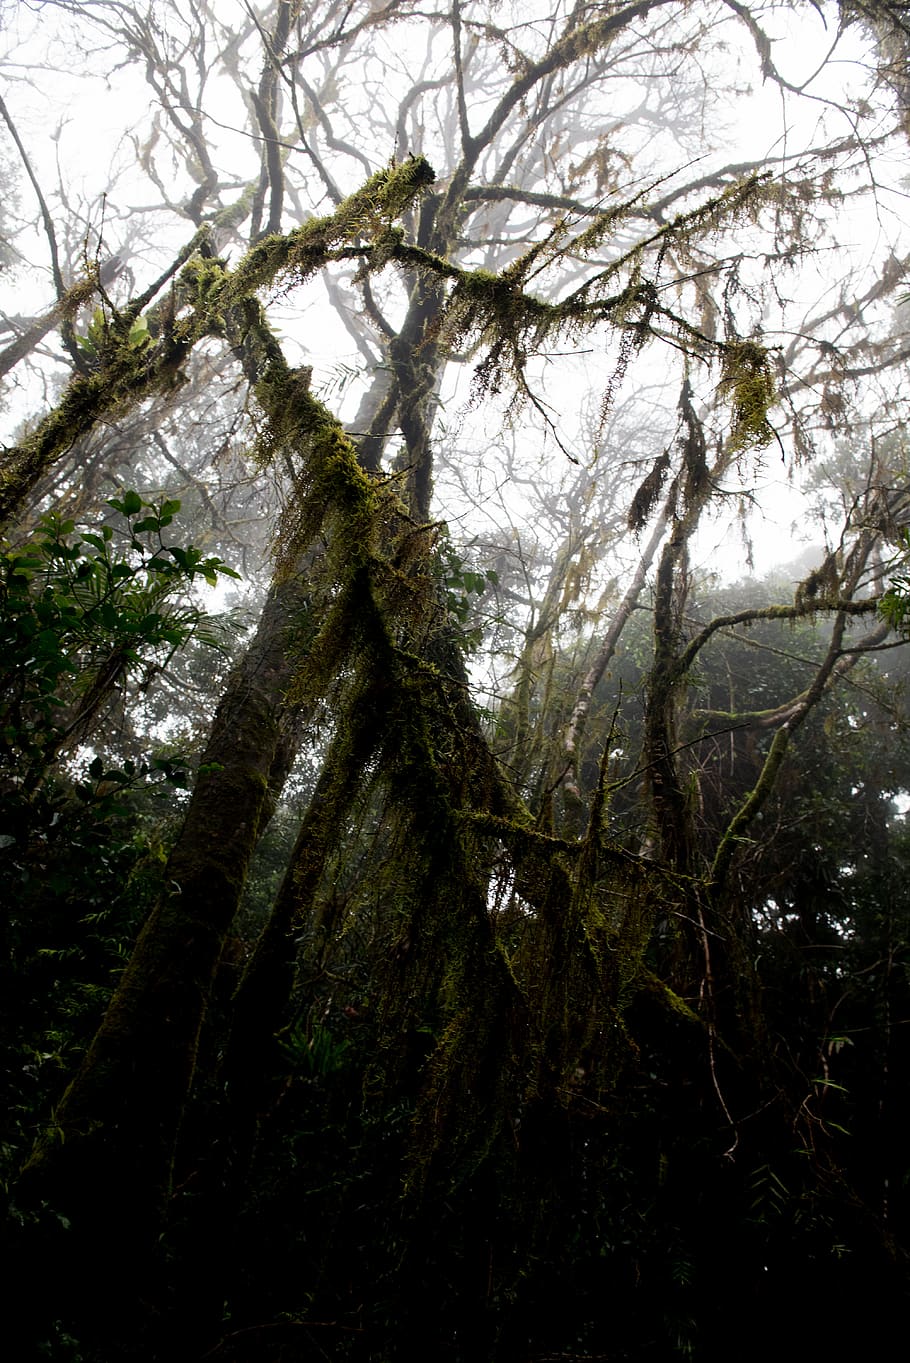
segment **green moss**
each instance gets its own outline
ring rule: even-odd
[[[269,236],[255,245],[240,264],[230,280],[230,291],[234,299],[246,297],[259,288],[291,275],[300,283],[324,264],[330,251],[340,244],[359,237],[370,240],[387,232],[392,222],[410,207],[421,192],[433,182],[435,175],[425,158],[417,158],[401,165],[383,169],[369,178],[363,186],[341,203],[333,214],[307,222],[289,234]]]
[[[738,452],[762,447],[774,439],[774,432],[768,420],[768,410],[777,401],[776,384],[770,355],[764,347],[752,340],[724,344],[722,351],[722,371],[717,393],[731,406],[732,426],[729,439],[731,451]]]
[[[653,998],[672,1015],[685,1022],[704,1030],[706,1024],[673,989],[650,971],[643,971],[639,978],[639,989]]]

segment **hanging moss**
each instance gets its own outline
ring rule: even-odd
[[[768,419],[768,412],[777,400],[776,385],[771,356],[763,346],[753,340],[725,343],[722,349],[722,371],[717,393],[731,408],[732,424],[729,440],[731,452],[742,452],[763,447],[776,437]]]
[[[270,237],[254,246],[233,271],[201,249],[185,264],[176,286],[181,315],[164,320],[162,335],[154,345],[131,345],[130,328],[137,310],[128,304],[105,331],[106,340],[96,373],[74,379],[58,405],[20,445],[4,452],[0,474],[0,524],[5,523],[53,461],[100,420],[126,410],[147,396],[171,390],[181,382],[180,370],[194,347],[206,335],[222,336],[231,325],[242,338],[250,334],[252,316],[243,309],[259,288],[289,277],[300,283],[326,264],[334,247],[355,237],[381,235],[434,179],[434,172],[422,157],[378,172],[327,217],[314,220],[286,235]],[[277,348],[274,343],[261,358],[275,361]]]
[[[0,525],[7,522],[54,460],[103,419],[118,415],[153,393],[170,391],[180,383],[180,367],[189,353],[191,344],[187,343],[161,345],[153,358],[127,345],[118,347],[100,370],[87,376],[74,379],[53,411],[18,446],[4,451],[0,468]]]
[[[369,240],[382,236],[396,219],[412,205],[419,194],[433,183],[436,175],[423,157],[381,170],[369,178],[364,185],[341,203],[333,214],[309,221],[288,234],[268,236],[253,247],[231,276],[229,290],[233,299],[245,298],[260,287],[274,284],[288,276],[301,283],[323,265],[332,249],[339,244],[359,237]]]

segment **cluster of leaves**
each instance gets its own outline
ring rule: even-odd
[[[477,619],[477,604],[490,587],[498,585],[499,577],[495,569],[477,570],[459,553],[448,536],[444,534],[437,550],[437,567],[449,617],[458,631],[463,650],[467,653],[475,652],[482,640],[482,625]]]
[[[881,614],[895,631],[905,636],[910,635],[910,567],[905,565],[892,578],[887,591],[883,594],[880,606]],[[904,528],[900,533],[900,541],[904,551],[910,555],[910,529]]]
[[[97,307],[94,312],[85,334],[77,334],[74,339],[84,357],[93,362],[99,361],[110,347],[112,325],[102,307]],[[142,351],[152,340],[147,316],[141,315],[132,321],[126,333],[127,344],[132,351]]]
[[[98,720],[130,677],[146,683],[192,641],[220,647],[220,637],[191,591],[198,578],[212,585],[235,571],[192,545],[165,542],[165,535],[181,508],[177,500],[147,501],[131,490],[107,502],[111,514],[97,528],[78,530],[72,521],[49,514],[30,543],[0,552],[0,971],[2,1006],[0,1166],[8,1173],[29,1147],[37,1121],[97,1026],[138,925],[153,900],[165,858],[162,828],[174,809],[173,792],[190,784],[188,762],[179,754],[163,752],[142,757],[94,755],[81,766],[56,760],[86,737],[99,744]]]
[[[220,643],[204,611],[188,593],[198,577],[213,586],[221,576],[238,576],[219,557],[207,556],[193,545],[165,544],[163,536],[180,509],[179,501],[146,502],[134,490],[107,502],[119,523],[78,532],[73,521],[46,515],[34,540],[22,548],[7,548],[0,555],[0,765],[15,774],[15,780],[35,781],[63,746],[80,741],[88,724],[127,678],[139,676],[144,684],[192,639],[215,647]]]

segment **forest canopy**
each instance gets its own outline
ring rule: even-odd
[[[906,641],[910,631],[907,141],[910,130],[910,7],[900,3],[417,3],[277,0],[8,0],[0,5],[0,385],[0,856],[4,1223],[16,1358],[81,1363],[447,1360],[451,1363],[761,1358],[783,1338],[838,1359],[876,1352],[902,1326],[910,1294],[908,761]]]

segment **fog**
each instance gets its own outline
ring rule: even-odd
[[[910,627],[907,286],[908,28],[903,4],[579,3],[245,0],[0,0],[0,382],[3,386],[0,504],[0,900],[9,904],[0,994],[10,1000],[0,1140],[25,1358],[100,1363],[161,1360],[518,1363],[551,1359],[751,1358],[791,1337],[833,1358],[868,1348],[869,1318],[899,1320],[907,1291],[906,1045],[908,724],[905,650]],[[52,1278],[33,1310],[24,1283]]]

